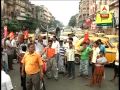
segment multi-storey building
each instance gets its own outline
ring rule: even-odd
[[[96,15],[97,14],[95,13],[100,11],[100,6],[103,5],[108,5],[113,1],[115,0],[89,0],[89,15],[92,20],[94,20]]]
[[[46,24],[50,23],[50,22],[53,17],[51,13],[49,12],[48,8],[47,8],[43,5],[37,7],[38,11],[37,16],[38,20]]]
[[[3,7],[2,12],[2,16],[6,17],[6,18],[10,17],[8,18],[15,18],[19,20],[25,20],[25,17],[28,13],[29,16],[33,17],[32,10],[32,6],[30,2],[28,1],[30,0],[4,0],[2,1],[3,3],[2,7],[3,5],[2,9]]]
[[[116,19],[116,24],[119,25],[119,1],[117,0],[115,0],[109,4],[109,8],[110,12],[114,13],[115,21]]]
[[[78,26],[82,26],[83,22],[83,21],[89,17],[89,0],[81,0],[79,3],[79,17],[77,23],[78,21]]]

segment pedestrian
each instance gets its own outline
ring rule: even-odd
[[[34,85],[34,90],[40,90],[40,78],[44,77],[43,76],[43,72],[42,67],[43,63],[42,60],[43,60],[41,56],[40,54],[39,56],[39,54],[35,52],[35,47],[34,43],[29,43],[28,46],[28,52],[26,52],[21,62],[22,64],[22,75],[23,77],[26,73],[26,89],[28,90],[32,90]]]
[[[99,44],[100,52],[103,52],[105,56],[105,50],[106,52],[105,46],[101,40],[102,39],[98,39],[97,41]]]
[[[26,45],[25,45],[21,47],[23,48],[22,49],[19,55],[19,56],[18,60],[19,58],[20,70],[21,81],[21,85],[23,88],[23,90],[26,90],[26,76],[24,76],[26,75],[22,76],[22,65],[21,61],[24,56],[25,53],[27,49]],[[25,73],[25,72],[24,71],[24,73]]]
[[[99,44],[96,40],[93,44],[92,51],[93,51],[92,54],[92,58],[91,62],[92,66],[92,77],[93,75],[94,69],[97,58],[97,56],[98,56],[100,51]]]
[[[66,76],[68,73],[68,67],[67,62],[67,58],[66,54],[64,56],[64,60],[65,72]],[[66,52],[66,51],[69,47],[69,44],[66,38],[63,42],[63,46],[65,50],[65,53]]]
[[[52,48],[56,49],[55,50],[55,55],[56,53],[55,58],[57,63],[57,67],[58,67],[59,55],[59,51],[60,45],[56,37],[57,36],[53,36]]]
[[[88,73],[89,69],[88,71],[89,63],[89,54],[90,54],[92,50],[93,49],[86,45],[88,44],[85,42],[83,42],[82,45],[81,49],[82,48],[80,51],[81,52],[80,61],[80,76],[87,78],[88,77]]]
[[[46,36],[43,36],[43,43],[46,47],[47,45],[47,40]]]
[[[9,39],[7,39],[6,42],[6,49],[5,50],[8,56],[8,66],[9,70],[13,70],[13,65],[14,53],[14,49],[13,49]]]
[[[1,64],[1,89],[2,90],[13,90],[13,87],[10,76],[2,69],[3,68]]]
[[[67,61],[68,67],[68,75],[69,79],[74,79],[75,77],[75,62],[74,64],[75,58],[75,50],[72,42],[69,42],[69,49],[66,50]]]
[[[101,87],[102,79],[103,81],[104,71],[104,65],[106,64],[107,60],[104,56],[104,53],[102,52],[100,52],[97,58],[95,65],[94,73],[93,74],[92,79],[90,83],[90,86],[97,85],[100,87]]]
[[[17,44],[16,40],[17,42],[17,37],[15,35],[11,41],[12,48],[14,49],[14,57],[12,58],[17,59],[16,48],[17,48]]]
[[[64,67],[65,60],[64,62],[65,54],[65,48],[63,46],[63,41],[61,39],[60,44],[59,53],[60,55],[58,63],[58,66],[59,72],[64,74],[65,72],[65,65]]]
[[[58,80],[58,69],[56,59],[56,55],[55,50],[56,49],[52,48],[52,40],[49,40],[48,42],[48,46],[44,48],[42,55],[46,54],[46,56],[45,60],[47,63],[47,69],[46,74],[48,78],[48,79],[52,77],[53,74],[54,79],[57,80]]]
[[[9,68],[8,67],[8,56],[4,49],[5,48],[1,48],[2,56],[2,62],[3,68],[6,73],[8,73]]]
[[[117,46],[116,58],[114,66],[114,75],[112,80],[110,81],[115,81],[116,77],[118,76],[119,78],[119,43]]]
[[[42,36],[39,36],[38,38],[38,42],[35,42],[35,51],[39,53],[40,54],[42,54],[44,47],[43,43]]]

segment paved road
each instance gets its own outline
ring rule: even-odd
[[[85,85],[89,82],[89,80],[82,78],[77,77],[73,80],[70,80],[65,77],[64,77],[61,75],[60,74],[59,81],[45,79],[46,86],[47,90],[97,90],[95,89],[102,90],[117,90],[119,89],[118,86],[119,85],[117,79],[115,82],[111,82],[109,81],[112,77],[113,73],[113,69],[111,68],[106,67],[105,71],[106,69],[105,75],[106,73],[106,77],[103,83],[101,88],[95,87],[89,87]],[[20,79],[19,66],[18,64],[14,64],[14,70],[9,72],[10,76],[11,76],[14,88],[14,90],[22,90],[21,86],[20,85],[20,81],[21,83]],[[76,72],[78,72],[78,66],[76,66]]]

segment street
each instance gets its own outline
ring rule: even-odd
[[[68,78],[64,77],[61,75],[59,75],[59,79],[60,80],[56,81],[52,79],[48,80],[49,79],[45,79],[46,89],[47,90],[89,90],[87,89],[92,90],[97,90],[95,89],[102,90],[117,90],[120,88],[118,88],[119,86],[118,81],[118,77],[115,82],[110,82],[109,80],[112,78],[113,74],[113,68],[107,67],[105,69],[105,73],[106,77],[105,75],[105,80],[103,81],[102,86],[101,88],[97,87],[90,87],[85,85],[89,83],[89,80],[82,78],[77,77],[78,73],[78,68],[79,68],[77,64],[76,67],[76,78],[73,80],[69,80]],[[14,90],[22,90],[20,83],[21,82],[20,79],[19,64],[15,63],[14,66],[14,70],[10,71],[9,73],[11,77],[14,88]]]

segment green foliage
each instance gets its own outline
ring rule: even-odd
[[[36,29],[38,25],[38,23],[36,19],[32,18],[28,15],[24,17],[27,19],[22,21],[21,20],[22,27],[24,27],[29,28],[30,32],[34,32]]]
[[[5,24],[8,26],[8,30],[10,31],[17,32],[21,30],[22,28],[21,24],[18,20],[12,19],[11,20],[7,20],[9,21]]]
[[[73,16],[72,16],[68,24],[68,25],[73,27],[76,26],[77,22],[76,24],[76,19],[75,15]]]

